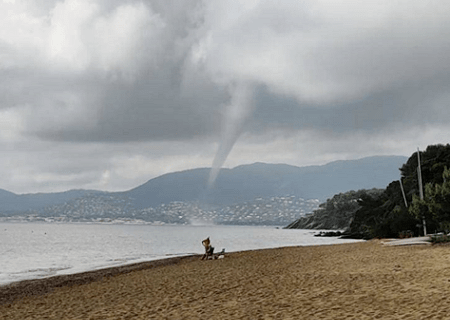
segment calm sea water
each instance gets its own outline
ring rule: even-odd
[[[341,240],[334,238],[313,237],[317,231],[305,230],[287,230],[270,227],[242,226],[167,226],[133,225],[25,223],[0,223],[0,285],[27,279],[41,278],[61,274],[69,274],[108,267],[181,255],[202,254],[204,249],[200,241],[209,236],[217,253],[224,248],[228,252],[288,246],[321,245],[351,242],[356,240]]]

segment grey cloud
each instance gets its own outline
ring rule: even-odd
[[[450,114],[447,107],[450,103],[450,96],[448,90],[450,83],[447,78],[438,78],[434,81],[411,83],[406,82],[401,86],[376,92],[350,102],[325,105],[318,105],[306,101],[302,103],[292,97],[273,94],[263,87],[258,90],[256,105],[257,109],[248,127],[248,131],[260,134],[270,129],[293,131],[301,129],[333,132],[331,134],[345,134],[351,132],[360,132],[373,133],[394,126],[420,126],[444,124],[450,122]]]
[[[438,18],[434,25],[429,25],[430,20],[426,15],[409,20],[395,12],[385,26],[375,25],[358,31],[360,21],[339,21],[334,30],[330,29],[330,22],[310,9],[311,4],[300,5],[293,3],[292,11],[287,4],[280,5],[270,2],[258,4],[236,22],[230,23],[221,32],[215,16],[229,13],[213,11],[228,6],[217,2],[186,1],[175,6],[166,1],[147,1],[148,8],[163,21],[162,34],[148,43],[140,44],[138,53],[134,53],[128,59],[137,58],[137,69],[131,80],[121,80],[121,71],[113,69],[105,73],[91,67],[80,73],[68,71],[50,71],[37,67],[13,68],[2,71],[1,81],[6,89],[0,99],[2,108],[27,105],[26,132],[46,140],[89,141],[146,141],[187,140],[205,136],[219,136],[221,112],[230,99],[227,82],[222,83],[217,72],[231,73],[231,81],[245,79],[259,83],[266,89],[256,92],[256,110],[247,129],[252,130],[314,128],[326,128],[333,131],[364,130],[377,130],[393,123],[405,121],[416,123],[447,120],[446,115],[436,106],[429,106],[440,96],[444,97],[447,93],[449,56],[448,47],[450,27],[446,20]],[[242,73],[238,68],[241,58],[251,54],[256,59],[272,50],[286,56],[287,61],[269,60],[261,72],[242,64]],[[209,30],[213,31],[213,46],[197,64],[192,59],[197,46],[208,39]],[[101,14],[108,17],[122,2],[101,2]],[[286,79],[280,82],[271,72],[276,71],[279,66]],[[280,64],[292,63],[292,71],[285,71]],[[423,112],[424,105],[436,112]],[[77,96],[78,102],[70,101],[70,95]],[[301,93],[311,85],[312,93]],[[300,93],[293,95],[292,90],[297,87]],[[48,1],[47,9],[51,10],[53,3]],[[434,14],[443,15],[437,7]],[[319,94],[322,86],[324,101]]]
[[[417,128],[426,129],[429,135],[421,141],[434,141],[445,125],[449,122],[450,75],[450,5],[439,1],[379,1],[373,2],[351,1],[213,1],[120,0],[77,1],[79,7],[69,22],[65,20],[69,1],[17,1],[17,19],[10,21],[0,12],[0,41],[0,146],[12,155],[2,157],[5,169],[17,158],[32,154],[37,163],[23,165],[33,177],[40,172],[49,176],[29,183],[37,187],[71,174],[75,177],[70,185],[99,186],[103,170],[111,170],[110,177],[117,177],[115,189],[126,174],[119,175],[112,162],[129,174],[125,167],[155,163],[161,173],[173,168],[179,169],[212,162],[213,153],[227,124],[224,120],[233,97],[233,87],[240,83],[250,83],[253,88],[254,108],[235,134],[243,133],[244,139],[237,142],[238,149],[230,163],[238,164],[242,161],[257,161],[262,153],[265,159],[281,159],[295,148],[318,148],[313,157],[330,160],[340,152],[346,156],[394,150],[382,143],[386,140],[397,142],[391,135],[406,138]],[[271,144],[278,157],[266,153],[264,147]],[[54,154],[41,151],[55,144]],[[125,160],[112,160],[119,153]],[[142,163],[128,158],[142,157]],[[290,140],[300,138],[299,146]],[[297,153],[293,158],[308,157]],[[374,137],[380,141],[369,141],[368,137]],[[324,152],[335,146],[332,153]],[[90,149],[94,144],[99,152]],[[158,173],[147,168],[145,172]]]
[[[48,119],[52,114],[40,114],[29,119],[28,130],[30,134],[36,134],[44,139],[53,140],[82,141],[103,141],[107,142],[130,141],[141,141],[184,140],[214,134],[219,118],[220,103],[227,100],[227,92],[222,89],[210,85],[196,86],[190,95],[184,94],[180,83],[181,79],[180,75],[171,75],[173,81],[164,73],[160,73],[160,77],[144,77],[135,82],[132,86],[120,83],[116,84],[110,83],[105,84],[99,81],[80,81],[72,86],[71,92],[76,92],[77,96],[82,97],[79,107],[88,109],[85,113],[92,116],[85,119],[89,124],[83,128],[78,121],[61,126],[65,119],[55,119],[54,123],[50,123]],[[54,104],[54,113],[59,108],[68,109],[67,113],[62,112],[61,117],[70,117],[70,101],[60,100],[54,92],[48,92],[45,102]],[[56,96],[49,101],[48,96]],[[36,106],[39,113],[40,106]]]
[[[191,139],[199,136],[212,135],[219,121],[220,105],[229,97],[225,89],[214,84],[189,65],[188,57],[193,39],[189,39],[189,31],[197,22],[193,16],[198,9],[198,1],[187,1],[174,6],[165,1],[153,1],[148,4],[149,9],[164,20],[163,35],[157,39],[157,43],[142,43],[139,48],[140,52],[136,54],[140,59],[147,55],[130,79],[119,70],[112,69],[106,73],[92,68],[82,72],[67,70],[47,70],[37,67],[28,67],[3,70],[2,80],[6,89],[0,100],[2,108],[18,107],[25,109],[22,113],[26,123],[26,133],[47,140],[90,141],[126,141]],[[110,14],[120,2],[116,2],[116,6],[109,2],[100,2],[103,6],[103,14]],[[135,59],[130,55],[129,60]]]

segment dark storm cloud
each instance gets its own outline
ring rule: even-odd
[[[415,83],[406,82],[401,86],[372,93],[361,98],[344,103],[332,103],[325,105],[319,105],[308,102],[302,103],[290,97],[275,95],[262,88],[258,92],[256,105],[258,106],[249,126],[249,130],[259,133],[275,128],[282,128],[289,130],[307,129],[312,130],[326,130],[335,134],[345,134],[351,132],[376,132],[394,126],[425,126],[429,124],[442,125],[450,122],[450,114],[447,107],[450,102],[450,96],[448,90],[450,83],[448,78],[438,78],[433,81]]]
[[[415,124],[447,121],[447,113],[437,105],[446,103],[449,84],[448,74],[450,51],[449,23],[444,18],[449,6],[424,7],[415,2],[401,14],[398,6],[364,5],[353,3],[355,8],[372,19],[365,21],[351,16],[352,2],[289,3],[255,2],[244,6],[217,2],[187,1],[174,5],[166,1],[148,1],[143,4],[135,1],[59,2],[46,1],[33,9],[40,15],[50,17],[50,21],[42,24],[43,34],[50,34],[54,52],[46,63],[40,64],[27,54],[0,71],[3,93],[0,98],[1,108],[22,108],[27,133],[47,140],[74,141],[144,141],[187,140],[205,136],[217,136],[224,107],[230,100],[229,85],[242,80],[253,82],[265,89],[255,91],[256,109],[246,130],[294,129],[309,128],[343,132],[351,130],[378,130],[395,123],[408,122]],[[138,19],[134,27],[114,27],[120,19]],[[57,37],[68,28],[75,28],[74,34],[66,42]],[[72,9],[76,11],[72,23],[65,26],[63,16]],[[3,44],[3,54],[11,57],[17,48]],[[332,8],[340,8],[333,17],[328,14]],[[268,54],[273,59],[259,60]],[[70,62],[79,55],[78,63]]]
[[[161,73],[155,77],[143,77],[134,81],[133,85],[110,83],[105,84],[98,80],[78,83],[80,94],[84,93],[83,103],[94,109],[89,125],[82,130],[77,122],[64,127],[57,125],[41,128],[32,129],[31,133],[39,135],[41,138],[51,140],[111,142],[130,141],[146,141],[183,140],[210,135],[216,135],[216,128],[220,119],[217,113],[220,101],[225,101],[228,96],[227,92],[211,85],[197,86],[189,95],[182,92],[181,76],[171,74],[172,79]],[[33,123],[28,127],[33,128]]]

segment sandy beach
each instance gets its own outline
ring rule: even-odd
[[[369,242],[328,246],[294,247],[243,252],[227,254],[224,259],[201,261],[199,257],[177,258],[68,276],[21,282],[13,285],[0,287],[0,319],[450,319],[450,246],[413,246],[391,247],[381,245],[378,240]]]

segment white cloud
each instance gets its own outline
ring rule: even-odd
[[[0,44],[5,43],[9,49],[1,54],[0,68],[24,67],[26,63],[59,72],[80,74],[87,71],[98,70],[116,79],[123,77],[127,80],[134,77],[137,72],[144,66],[149,65],[153,67],[157,67],[162,54],[161,45],[164,41],[161,31],[165,27],[165,23],[160,16],[152,11],[151,7],[141,2],[132,2],[121,4],[109,10],[103,7],[101,1],[73,0],[67,0],[56,2],[55,6],[45,15],[35,10],[28,10],[30,5],[25,1],[19,1],[10,3],[0,2],[0,17],[1,21],[0,36]]]
[[[151,65],[151,67],[156,67],[158,61],[161,57],[162,30],[166,25],[159,15],[151,12],[151,10],[142,3],[135,4],[126,4],[118,7],[111,13],[107,16],[98,18],[93,24],[92,34],[90,36],[90,45],[95,48],[96,56],[94,62],[94,67],[98,67],[107,72],[118,70],[129,76],[137,73],[142,65]],[[144,51],[143,48],[150,49]]]
[[[148,66],[155,67],[161,58],[162,31],[165,27],[165,23],[158,14],[154,13],[150,7],[141,2],[121,4],[109,11],[102,9],[98,3],[92,1],[72,0],[67,0],[57,4],[51,13],[49,47],[49,63],[56,63],[59,69],[68,69],[74,71],[98,70],[114,79],[121,78],[132,81],[142,67]]]
[[[68,68],[72,70],[85,69],[89,64],[90,56],[89,51],[84,42],[84,37],[87,33],[91,32],[90,27],[92,21],[99,9],[95,3],[89,1],[77,0],[66,0],[63,2],[58,2],[50,14],[49,39],[48,38],[49,54],[49,63],[55,63],[62,68]]]
[[[45,45],[46,37],[45,17],[34,16],[34,13],[27,10],[27,4],[22,1],[4,1],[0,3],[0,70],[5,69],[21,68],[21,67],[34,65],[43,55],[42,49]]]
[[[8,143],[12,143],[19,139],[22,132],[24,128],[23,120],[20,114],[17,110],[8,109],[4,110],[0,110],[0,141],[4,141]]]

